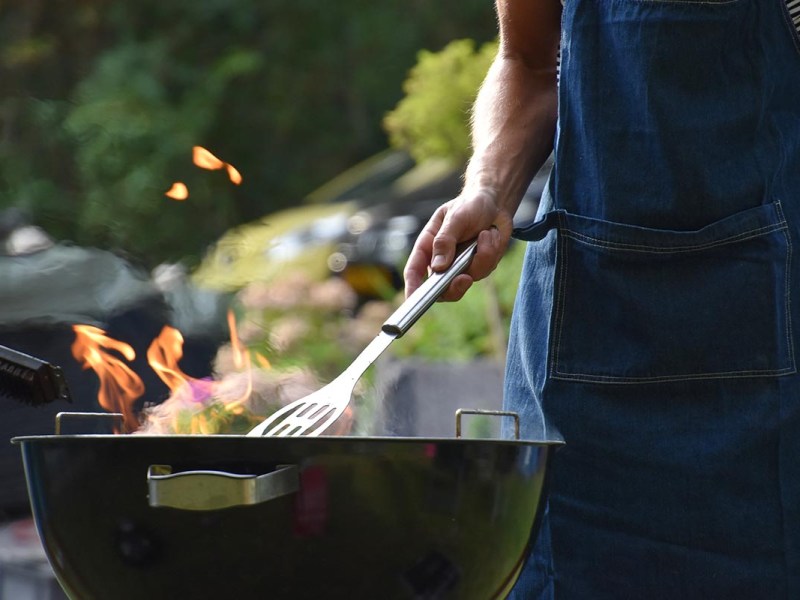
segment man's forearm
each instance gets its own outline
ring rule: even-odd
[[[480,91],[474,107],[472,127],[473,155],[466,172],[466,187],[492,189],[499,204],[513,215],[531,179],[551,153],[557,116],[557,86],[555,65],[550,69],[531,68],[518,58],[499,55],[493,64]]]
[[[467,169],[466,188],[483,189],[493,195],[499,208],[513,215],[530,181],[552,150],[557,116],[557,85],[558,51],[560,39],[561,1],[557,0],[496,0],[500,38],[498,54],[479,93],[473,111],[473,156]]]

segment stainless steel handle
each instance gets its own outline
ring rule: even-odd
[[[173,474],[171,465],[151,465],[148,470],[149,505],[153,507],[168,507],[182,510],[201,511],[209,511],[233,507],[254,505],[297,492],[299,488],[299,473],[297,465],[280,465],[275,471],[258,476],[236,474],[219,471],[186,471]]]
[[[412,293],[390,317],[382,324],[382,331],[395,337],[399,338],[427,311],[448,287],[455,277],[464,272],[468,267],[477,248],[477,240],[471,243],[464,251],[459,254],[448,269],[444,272],[432,274],[419,288]]]

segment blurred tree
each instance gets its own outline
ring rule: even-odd
[[[140,0],[134,3],[123,0],[8,0],[0,5],[0,130],[0,209],[11,206],[24,208],[53,235],[83,244],[124,250],[150,265],[197,255],[225,229],[297,202],[307,193],[339,171],[387,145],[380,119],[403,96],[400,84],[421,48],[439,49],[456,36],[490,40],[496,28],[491,3],[484,0],[388,0],[378,3],[348,0],[321,5],[317,0]],[[222,171],[200,171],[191,165],[191,146],[200,144],[240,169],[245,181],[241,187],[232,186]],[[162,195],[176,179],[187,183],[191,197],[184,203],[171,201]]]
[[[469,114],[478,90],[497,51],[497,42],[487,42],[478,48],[474,40],[463,39],[452,42],[439,52],[419,51],[417,63],[410,72],[403,86],[406,95],[384,119],[384,126],[394,147],[407,149],[418,162],[431,158],[444,158],[462,161],[467,160],[470,150],[469,127]]]

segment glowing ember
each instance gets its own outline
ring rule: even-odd
[[[171,187],[165,194],[168,197],[177,201],[183,201],[187,199],[189,195],[188,188],[184,183],[180,182],[175,182]]]
[[[218,158],[206,149],[200,146],[193,146],[193,161],[195,165],[201,168],[209,170],[215,170],[226,169],[230,181],[237,185],[242,184],[242,177],[238,170],[230,164],[225,162]]]
[[[242,182],[242,176],[236,168],[227,163],[226,168],[230,181],[239,186]]]
[[[73,357],[81,363],[84,369],[93,369],[99,377],[100,385],[98,400],[101,406],[108,411],[124,414],[124,427],[130,431],[135,430],[139,424],[133,410],[133,404],[145,391],[144,384],[138,375],[134,372],[119,358],[109,351],[119,352],[129,363],[135,359],[135,352],[130,345],[107,337],[102,329],[87,325],[73,325],[76,336],[71,348]]]
[[[193,146],[193,161],[195,165],[201,168],[209,170],[217,170],[222,169],[226,164],[206,149],[200,146]]]

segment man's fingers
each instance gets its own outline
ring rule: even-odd
[[[475,280],[483,279],[493,272],[503,255],[507,244],[503,241],[501,233],[495,227],[481,232],[478,237],[478,244],[476,252],[467,271],[472,277]]]
[[[429,221],[426,226],[417,238],[405,266],[404,271],[405,293],[407,297],[417,289],[426,278],[428,274],[428,268],[432,260],[432,256],[433,252],[432,248],[435,237],[438,232],[440,226],[443,218],[439,213],[443,211],[440,207]]]
[[[450,226],[449,230],[441,229],[433,240],[432,247],[432,257],[430,265],[434,271],[443,271],[451,264],[455,257],[455,253],[457,238]]]
[[[451,265],[457,252],[457,244],[468,240],[478,233],[478,248],[467,271],[453,282],[447,291],[441,296],[442,300],[450,301],[460,299],[473,282],[487,277],[495,268],[505,252],[511,230],[511,218],[496,209],[493,203],[482,202],[477,199],[467,204],[452,201],[439,207],[417,239],[404,271],[406,298],[418,288],[428,276],[428,269],[437,272],[443,272]]]
[[[428,259],[425,251],[420,249],[419,251],[413,251],[408,260],[405,266],[404,273],[405,295],[407,297],[421,285],[426,277],[429,260]]]
[[[447,212],[447,205],[443,205],[436,210],[416,240],[414,246],[404,269],[405,292],[406,298],[416,290],[427,277],[429,264],[433,263],[435,238],[439,232]]]

